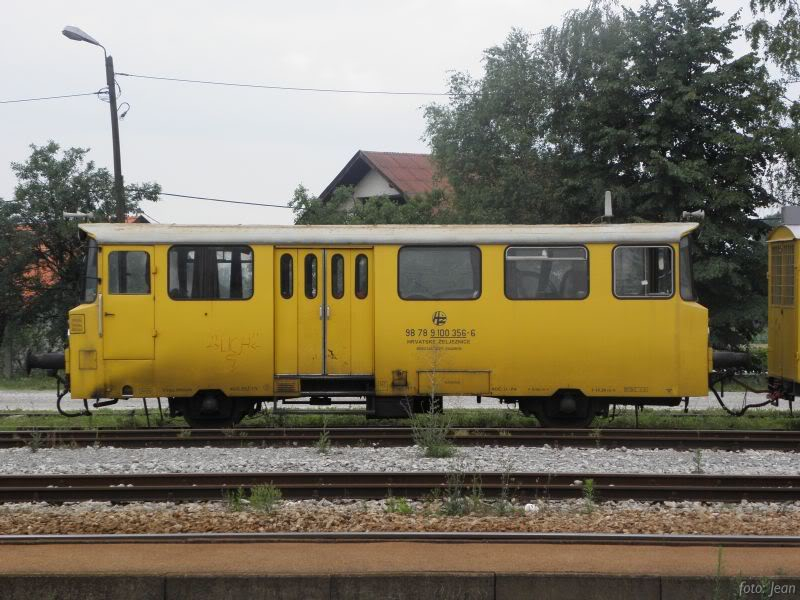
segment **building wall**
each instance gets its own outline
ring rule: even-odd
[[[395,196],[400,195],[398,191],[390,186],[389,182],[381,175],[373,169],[368,172],[354,188],[354,198],[366,198],[384,195],[389,196]]]

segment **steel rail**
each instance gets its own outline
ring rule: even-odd
[[[599,473],[512,473],[480,472],[454,473],[432,472],[393,473],[370,472],[294,473],[276,472],[272,473],[235,473],[75,475],[0,475],[0,502],[45,502],[100,501],[123,502],[154,501],[196,501],[219,500],[238,488],[247,490],[260,485],[273,485],[279,488],[285,498],[342,498],[381,499],[389,495],[416,498],[437,494],[467,493],[477,486],[486,497],[509,495],[521,500],[537,498],[554,499],[579,498],[585,495],[584,482],[591,479],[592,498],[596,501],[632,499],[652,501],[714,501],[739,502],[743,500],[784,502],[800,500],[800,476],[611,474]]]
[[[0,545],[86,544],[145,543],[263,543],[286,542],[320,543],[408,541],[444,543],[510,543],[614,545],[748,547],[800,547],[800,536],[673,534],[566,533],[515,532],[425,532],[269,532],[247,533],[187,533],[165,534],[52,534],[0,535]]]
[[[325,430],[331,443],[342,445],[365,445],[400,446],[413,444],[413,433],[410,427],[373,427],[290,428],[262,428],[246,427],[231,429],[146,428],[142,429],[35,429],[0,431],[0,448],[36,445],[42,447],[107,445],[130,448],[138,447],[247,446],[312,445]],[[458,445],[612,447],[744,449],[800,450],[800,431],[748,430],[733,430],[573,429],[510,428],[453,428],[448,438]]]

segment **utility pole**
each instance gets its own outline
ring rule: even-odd
[[[118,113],[116,90],[115,75],[112,56],[106,56],[106,77],[108,89],[111,118],[113,153],[114,181],[113,188],[113,194],[115,202],[115,220],[120,223],[124,223],[126,218],[126,211],[123,178],[121,168],[121,158],[119,132]]]
[[[114,180],[112,194],[115,205],[115,222],[124,223],[126,218],[126,211],[123,178],[121,168],[121,158],[119,134],[118,112],[115,75],[112,56],[108,55],[105,47],[90,35],[75,26],[67,26],[61,31],[64,36],[75,41],[82,41],[99,47],[103,50],[105,58],[106,80],[109,97],[111,116],[113,156]]]

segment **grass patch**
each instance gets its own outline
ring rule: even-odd
[[[680,411],[655,410],[646,408],[639,413],[639,429],[681,429],[702,430],[706,429],[729,430],[754,429],[771,430],[800,430],[800,417],[791,415],[787,410],[757,409],[740,417],[734,417],[719,409],[711,409],[685,414]],[[633,408],[618,411],[616,418],[598,418],[594,423],[599,428],[635,428],[635,416]]]
[[[0,377],[0,390],[18,390],[33,391],[52,390],[55,392],[57,379],[43,375],[33,375],[27,377],[23,376],[10,378]]]
[[[746,429],[765,430],[800,430],[800,416],[793,416],[786,410],[756,409],[741,417],[734,417],[717,408],[685,414],[681,411],[646,408],[639,415],[639,429],[736,430]],[[87,429],[104,427],[120,429],[146,427],[147,423],[143,409],[132,406],[141,406],[141,402],[130,401],[125,403],[131,410],[93,409],[92,415],[70,418],[59,415],[55,410],[55,393],[53,393],[52,412],[36,411],[0,411],[0,430],[40,428],[76,428]],[[368,419],[354,410],[354,414],[310,415],[273,415],[269,413],[245,419],[239,427],[277,427],[282,428],[315,427],[331,429],[339,427],[412,427],[413,419]],[[491,428],[505,430],[522,427],[538,427],[534,417],[526,417],[517,411],[506,409],[454,409],[445,411],[443,418],[449,419],[449,428]],[[618,409],[616,418],[597,418],[592,427],[597,436],[603,428],[635,428],[634,408]],[[169,419],[166,400],[162,400],[164,420],[160,421],[155,400],[148,401],[151,426],[173,427],[185,427],[186,423],[179,417]],[[74,411],[82,408],[82,401],[68,400],[63,404],[66,410]]]
[[[147,427],[147,420],[143,410],[130,410],[126,411],[103,409],[92,412],[92,416],[64,417],[55,411],[51,413],[19,411],[0,411],[0,430],[43,429],[94,429],[99,428],[128,429],[143,428]],[[151,426],[160,426],[166,428],[185,427],[187,423],[181,418],[170,419],[165,406],[163,423],[159,420],[158,409],[149,408]],[[76,410],[82,403],[75,401],[66,401],[63,406],[67,410]]]

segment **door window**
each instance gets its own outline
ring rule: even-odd
[[[334,254],[331,260],[331,292],[334,299],[341,299],[344,294],[344,260],[342,254]]]
[[[359,254],[356,258],[355,263],[355,296],[360,299],[365,299],[368,294],[368,260],[367,256],[363,254]]]
[[[109,254],[108,263],[108,289],[110,294],[150,294],[150,280],[149,253],[142,251],[113,251]]]
[[[280,263],[280,292],[283,299],[290,299],[293,294],[293,255],[286,253],[281,256]]]
[[[305,281],[304,279],[305,294],[306,298],[313,299],[317,297],[318,287],[318,268],[316,255],[312,254],[307,254],[305,258]]]

